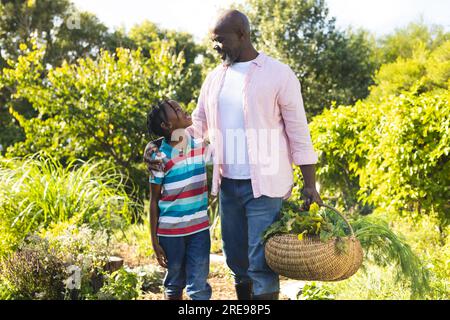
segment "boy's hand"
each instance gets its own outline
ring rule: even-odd
[[[167,268],[167,258],[163,249],[159,244],[154,244],[153,247],[155,253],[157,258],[157,260],[160,266],[164,268]]]

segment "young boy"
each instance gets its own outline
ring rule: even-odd
[[[165,298],[169,300],[181,300],[184,287],[190,299],[195,300],[209,300],[212,292],[211,288],[207,281],[209,270],[210,238],[209,230],[207,180],[206,175],[205,148],[200,144],[195,143],[193,139],[183,130],[192,124],[190,116],[184,112],[176,101],[166,100],[160,103],[149,112],[147,119],[147,126],[150,135],[155,135],[165,137],[158,152],[153,154],[153,159],[160,159],[165,163],[163,172],[153,172],[153,177],[150,178],[151,188],[150,219],[152,243],[158,262],[163,267],[168,269],[164,280]]]

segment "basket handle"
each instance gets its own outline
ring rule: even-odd
[[[345,222],[349,228],[352,236],[355,236],[354,233],[353,229],[350,224],[349,222],[343,214],[333,207],[324,203],[323,203],[318,206],[322,206],[332,210],[338,214]]]

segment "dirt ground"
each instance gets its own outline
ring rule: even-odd
[[[208,281],[212,288],[212,295],[211,300],[234,300],[236,299],[234,291],[233,281],[228,275],[224,274],[222,270],[217,270],[223,268],[219,265],[213,264],[211,266],[211,270]],[[164,298],[163,292],[153,293],[155,292],[149,292],[143,295],[143,300],[163,300]],[[189,299],[184,292],[183,300],[187,300]]]
[[[212,295],[211,300],[236,300],[236,297],[232,277],[227,266],[223,262],[215,260],[217,261],[211,261],[210,270],[208,281],[212,288]],[[124,264],[132,268],[145,265],[149,265],[163,269],[157,265],[156,260],[150,257],[145,258],[136,256],[133,252],[136,252],[134,247],[122,244],[115,247],[115,255],[122,257],[124,260]],[[145,300],[164,300],[164,295],[162,291],[154,290],[156,292],[146,292],[141,298]],[[279,298],[285,300],[289,298],[281,294]],[[187,300],[188,298],[185,293],[183,298]]]
[[[208,281],[212,288],[212,295],[211,300],[236,300],[236,297],[232,277],[226,274],[227,270],[222,266],[217,263],[213,263],[211,266],[211,271],[209,276]],[[163,300],[164,296],[162,292],[158,293],[154,293],[148,292],[143,297],[144,300]],[[281,294],[280,297],[281,300],[288,300],[288,297]],[[189,299],[184,292],[183,300],[187,300]]]

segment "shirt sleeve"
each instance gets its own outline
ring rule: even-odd
[[[291,154],[295,165],[304,165],[315,164],[318,162],[318,158],[317,154],[314,150],[309,130],[301,92],[301,85],[295,74],[290,67],[288,67],[285,84],[280,89],[278,97],[278,103],[281,110],[282,117],[285,125],[285,129],[288,139]]]
[[[214,164],[213,159],[213,149],[214,151],[212,144],[204,142],[204,146],[205,150],[204,155],[204,159],[205,165],[212,165]]]
[[[152,171],[153,175],[153,177],[151,177],[150,176],[149,181],[151,184],[155,184],[162,185],[164,175],[160,172],[156,171]],[[158,175],[162,175],[163,176],[158,176]]]
[[[165,175],[164,173],[165,172],[152,170],[152,174],[149,178],[149,183],[154,184],[162,185],[163,184],[163,180]],[[152,160],[157,160],[161,158],[159,157],[155,154],[155,153],[153,154],[152,155]]]
[[[208,128],[205,108],[206,102],[206,89],[209,76],[207,77],[202,85],[197,105],[192,114],[192,125],[185,130],[189,133],[189,135],[195,138],[199,138],[204,139],[207,135]]]

